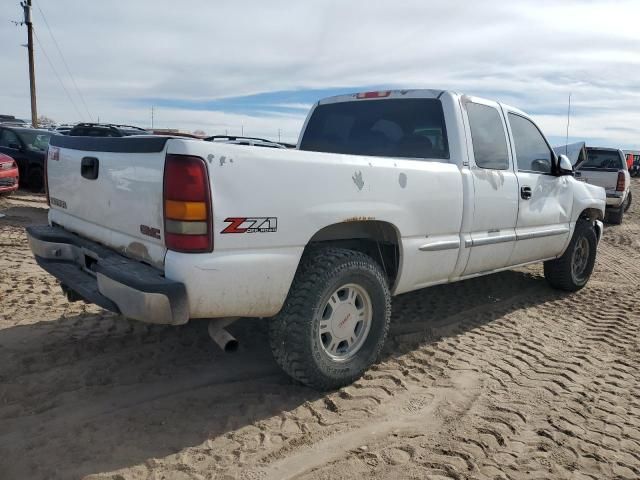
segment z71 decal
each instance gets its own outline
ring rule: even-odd
[[[222,234],[237,233],[275,232],[277,232],[277,217],[227,217],[224,221],[229,224],[226,228],[221,231]]]

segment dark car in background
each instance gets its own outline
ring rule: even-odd
[[[18,166],[21,184],[22,186],[26,186],[35,191],[41,191],[44,187],[44,168],[48,145],[51,137],[54,133],[46,130],[8,126],[0,124],[0,152],[10,156],[15,160]]]
[[[79,123],[72,128],[66,135],[71,136],[108,137],[120,137],[138,135],[150,135],[152,134],[148,131],[138,127],[127,125],[89,123]]]
[[[16,117],[12,115],[0,114],[0,124],[4,124],[7,126],[16,126],[27,127],[28,123],[26,121]]]

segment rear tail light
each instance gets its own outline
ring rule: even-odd
[[[618,172],[616,191],[620,191],[621,192],[625,190],[625,176],[623,172]]]
[[[207,168],[204,160],[200,157],[180,155],[167,155],[165,160],[164,181],[164,219],[165,241],[166,247],[171,250],[190,253],[209,252],[213,250],[212,217],[211,198]]]

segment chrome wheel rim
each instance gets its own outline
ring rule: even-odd
[[[575,280],[579,282],[583,281],[589,257],[589,242],[585,237],[581,237],[577,242],[572,256],[572,273]]]
[[[328,298],[318,313],[318,333],[321,347],[328,356],[335,361],[341,362],[350,359],[361,349],[367,338],[372,322],[372,306],[370,297],[364,288],[356,284],[350,283],[337,288]]]

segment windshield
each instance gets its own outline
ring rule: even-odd
[[[613,169],[617,170],[623,168],[624,164],[618,152],[619,151],[611,150],[587,149],[587,159],[579,167],[579,169]]]
[[[51,133],[41,132],[17,132],[20,137],[28,149],[36,151],[43,152],[47,149],[49,142],[50,138],[52,135]]]
[[[385,100],[354,101],[320,105],[315,109],[309,121],[300,145],[301,150],[360,155],[395,157],[445,159],[450,158],[442,105],[438,99],[387,99]]]

